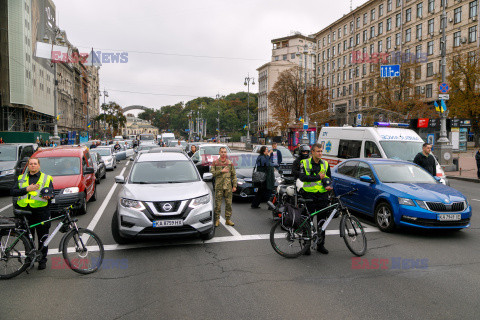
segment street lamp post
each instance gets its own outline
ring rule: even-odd
[[[104,109],[103,111],[104,115],[103,120],[104,118],[104,138],[106,141],[106,130],[107,126],[106,117],[106,110]],[[103,95],[101,94],[103,93],[104,101],[103,105],[105,109],[105,103],[106,105],[105,98],[110,96],[108,94],[108,93],[104,88],[103,92],[101,91],[100,90],[99,96]]]
[[[307,134],[307,130],[305,127],[305,125],[308,125],[307,104],[307,68],[308,46],[309,45],[305,44],[303,53],[304,53],[304,105],[304,118],[303,116],[304,121],[304,129],[302,137],[302,144],[307,144],[309,143]]]
[[[249,144],[250,144],[250,129],[249,110],[249,91],[250,81],[252,81],[252,85],[255,85],[254,79],[253,77],[249,77],[249,75],[246,76],[248,77],[245,77],[244,85],[247,86],[247,139],[246,143]]]

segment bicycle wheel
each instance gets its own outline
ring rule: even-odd
[[[104,248],[100,239],[93,231],[79,227],[78,232],[75,228],[64,236],[65,238],[63,244],[63,256],[68,267],[74,271],[81,274],[89,274],[97,271],[103,262],[104,252]]]
[[[353,216],[343,215],[340,225],[341,231],[343,230],[343,236],[345,243],[348,248],[354,255],[358,256],[362,256],[366,253],[367,247],[367,241],[365,233],[363,228],[360,222],[357,218]]]
[[[296,232],[290,228],[284,228],[279,220],[275,225],[272,226],[270,234],[270,242],[274,250],[280,255],[286,258],[295,258],[305,253],[310,246],[311,241],[310,236],[310,230],[306,224],[300,229]]]
[[[31,244],[26,237],[13,229],[4,229],[0,231],[0,279],[10,279],[20,274],[28,268],[30,261],[26,254],[32,250]],[[11,246],[12,246],[8,252],[5,250]]]

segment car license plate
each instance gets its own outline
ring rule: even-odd
[[[291,174],[291,170],[283,170],[283,174]]]
[[[173,226],[174,227],[179,226],[183,226],[183,220],[156,220],[158,221],[153,221],[153,226],[154,228],[159,227],[169,227]]]
[[[461,220],[461,214],[438,214],[437,219],[440,221],[456,221]]]
[[[254,188],[254,192],[257,192],[258,190],[258,188]]]
[[[51,201],[52,205],[53,204],[55,203],[55,199],[53,198]]]

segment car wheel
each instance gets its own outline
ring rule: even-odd
[[[200,234],[202,235],[200,236],[202,240],[208,240],[212,239],[215,235],[215,226],[213,225],[210,231],[204,234]]]
[[[105,168],[103,175],[101,179],[106,179],[106,170]]]
[[[91,202],[93,202],[97,200],[97,186],[95,183],[94,187],[94,191],[93,194],[90,199]]]
[[[117,242],[119,244],[125,244],[129,243],[128,239],[121,236],[119,229],[119,224],[118,213],[116,210],[112,218],[111,227],[112,235],[116,243]]]
[[[78,210],[78,212],[77,210],[78,215],[85,215],[87,212],[87,205],[86,194],[84,193],[83,199],[81,201],[81,206]]]
[[[95,179],[96,184],[100,184],[100,179],[102,178],[98,178],[98,180],[96,177],[96,181]]]
[[[380,202],[375,209],[374,219],[377,226],[381,231],[386,232],[391,232],[394,230],[395,226],[393,211],[391,207],[388,203],[384,202]]]

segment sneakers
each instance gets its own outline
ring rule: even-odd
[[[215,220],[215,227],[218,227],[220,225],[220,221],[219,220]]]
[[[226,220],[226,223],[225,224],[230,226],[234,226],[234,223],[230,220]]]
[[[46,263],[45,261],[41,261],[40,263],[39,261],[38,270],[42,270],[46,269]]]
[[[318,244],[317,247],[317,251],[323,254],[328,254],[329,252],[324,246],[324,244]]]

